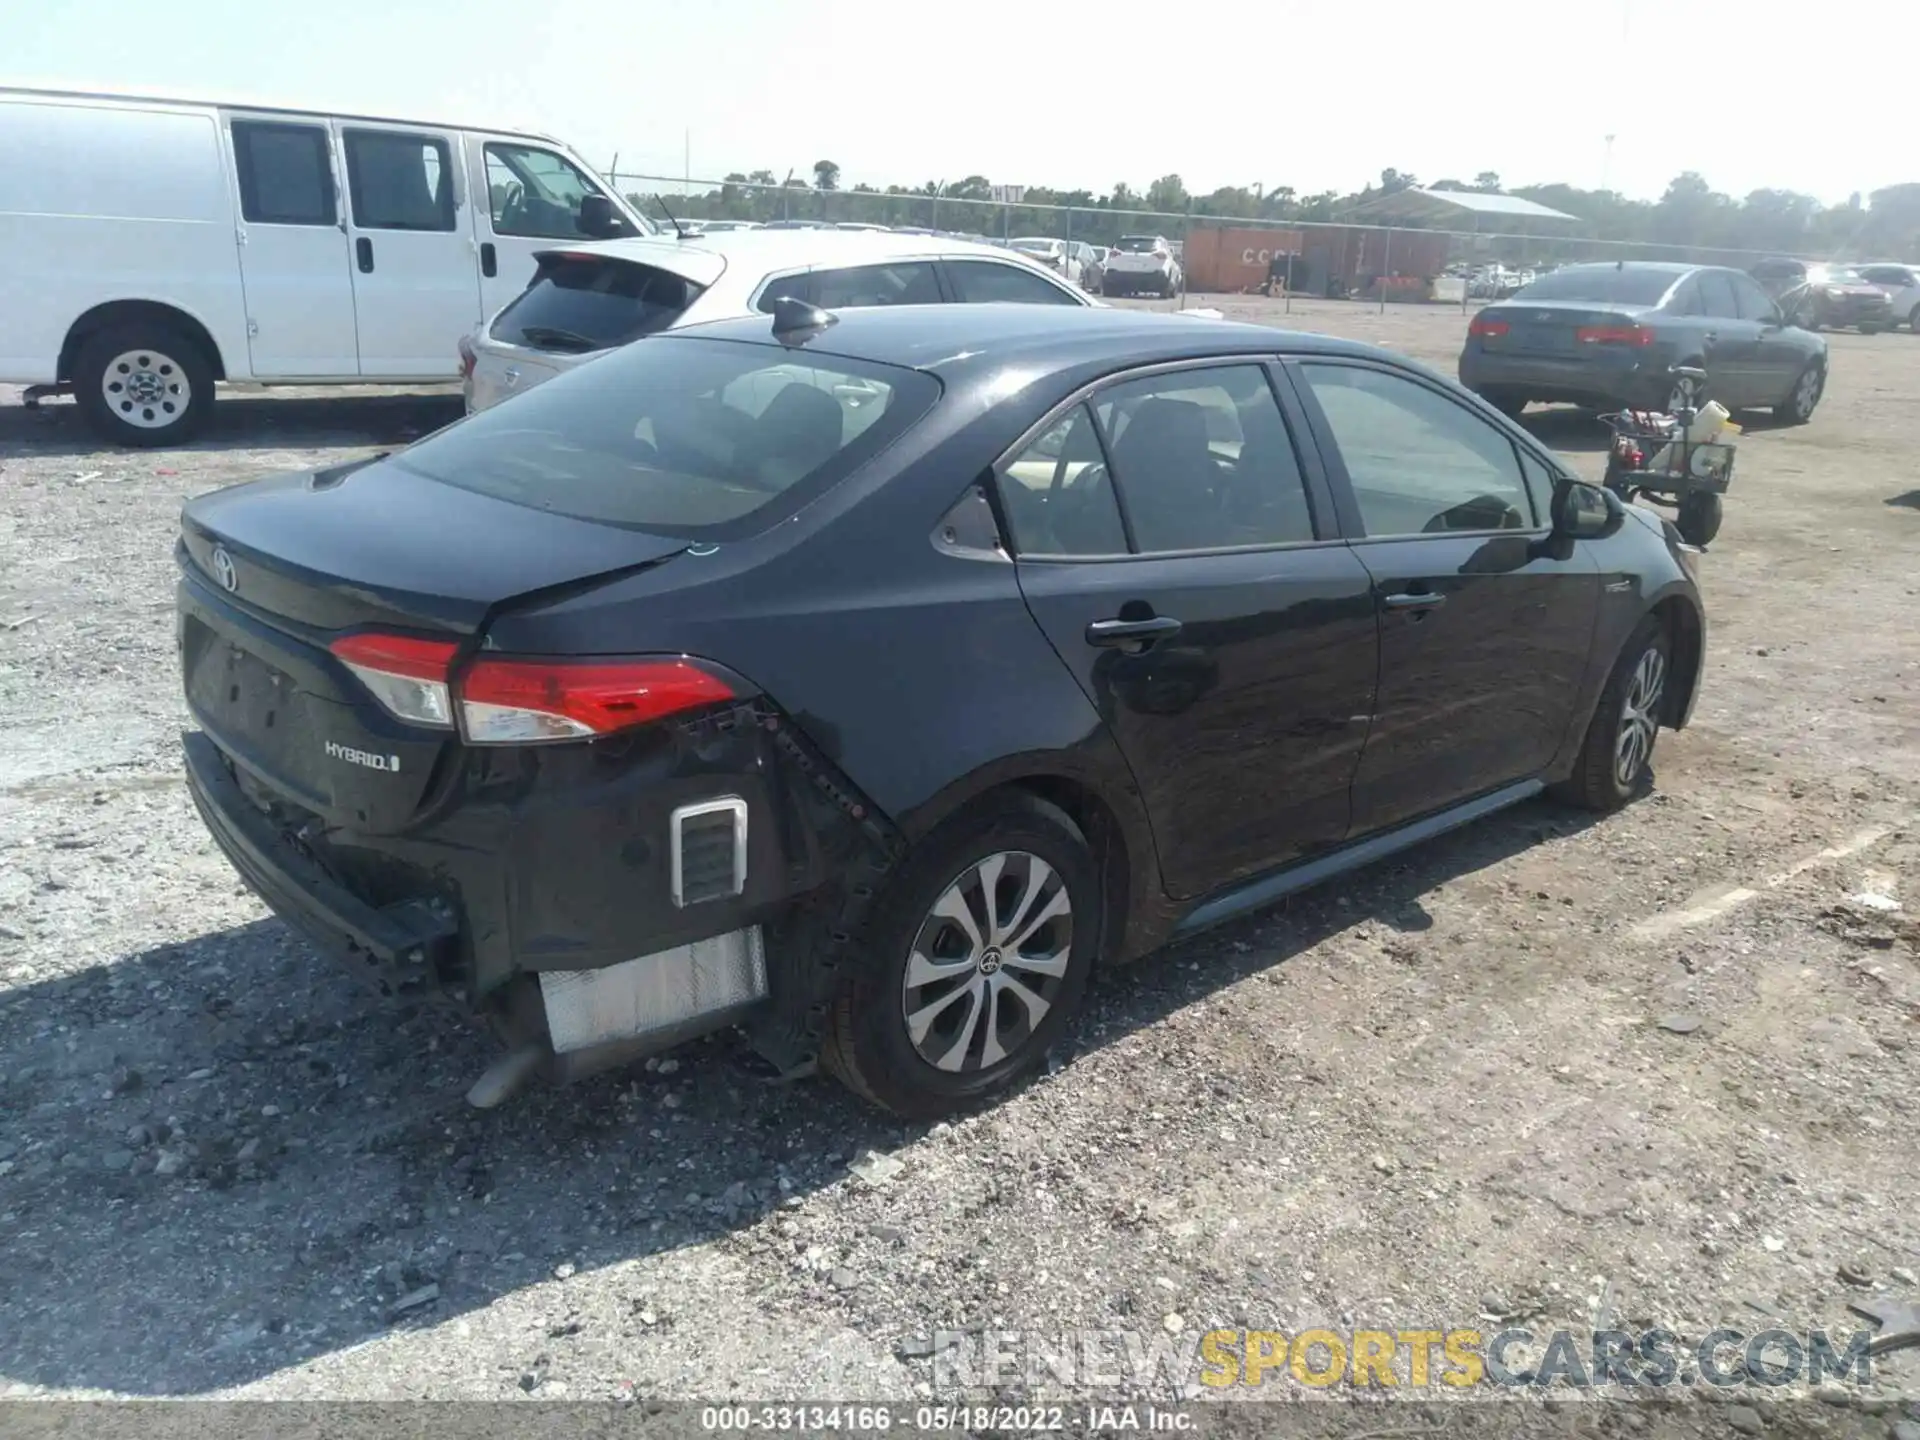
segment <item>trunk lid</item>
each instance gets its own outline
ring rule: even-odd
[[[1474,333],[1488,353],[1575,356],[1593,347],[1581,344],[1577,336],[1582,329],[1629,326],[1643,319],[1653,307],[1599,304],[1589,301],[1543,301],[1526,303],[1504,303],[1485,307],[1474,317]],[[1503,324],[1507,327],[1504,333],[1490,333],[1482,327]]]
[[[342,634],[372,628],[472,644],[493,611],[520,598],[597,581],[663,561],[684,549],[686,542],[515,505],[377,461],[328,471],[280,477],[198,497],[183,510],[178,635],[186,697],[197,721],[257,784],[336,825],[377,834],[401,830],[419,814],[457,740],[454,731],[404,723],[387,712],[327,646]]]

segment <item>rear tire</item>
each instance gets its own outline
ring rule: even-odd
[[[1651,614],[1642,620],[1625,644],[1597,704],[1583,745],[1570,776],[1551,791],[1557,799],[1600,812],[1618,810],[1636,795],[1646,783],[1670,666],[1671,643],[1665,626]]]
[[[1528,397],[1516,395],[1511,392],[1495,390],[1476,392],[1499,412],[1511,418],[1518,418],[1530,402]]]
[[[931,1119],[960,1110],[1006,1090],[1037,1067],[1079,1007],[1100,941],[1103,906],[1099,868],[1081,831],[1064,811],[1024,792],[1009,792],[947,822],[919,844],[877,899],[874,915],[829,1013],[821,1064],[857,1094],[905,1118]]]
[[[183,443],[203,426],[213,403],[214,378],[212,365],[198,343],[178,328],[160,321],[140,320],[105,328],[83,342],[74,365],[73,388],[76,402],[92,428],[109,441],[129,447],[152,448]]]
[[[1908,318],[1910,330],[1914,335],[1920,335],[1920,304],[1916,304]]]
[[[1716,537],[1722,523],[1723,511],[1722,497],[1714,492],[1696,491],[1688,494],[1679,507],[1676,526],[1683,540],[1690,544],[1704,548]]]

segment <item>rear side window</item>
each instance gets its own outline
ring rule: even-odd
[[[354,223],[362,228],[420,231],[452,231],[456,228],[449,146],[443,138],[408,132],[349,130],[344,135],[349,187]]]
[[[1704,271],[1699,274],[1697,279],[1705,315],[1718,318],[1737,318],[1739,313],[1733,287],[1727,274],[1719,271]]]
[[[1043,277],[1019,267],[987,261],[965,260],[949,260],[946,266],[958,300],[965,303],[1006,303],[1077,304],[1081,303],[1073,294]]]
[[[757,305],[762,312],[771,313],[776,300],[783,298],[797,299],[826,308],[858,308],[900,304],[938,304],[943,300],[935,267],[931,262],[900,262],[815,271],[769,281]]]
[[[500,313],[489,331],[492,337],[508,343],[564,353],[582,353],[615,346],[670,327],[701,292],[701,286],[657,267],[584,255],[544,257],[530,287]]]
[[[243,218],[249,223],[322,226],[336,223],[336,206],[327,132],[322,127],[234,120],[231,127]]]
[[[939,383],[922,372],[834,356],[791,353],[779,346],[687,338],[684,334],[626,347],[546,382],[507,404],[472,415],[401,451],[392,461],[449,485],[536,509],[663,534],[720,539],[751,533],[788,516],[865,463],[914,425],[939,398]]]
[[[1064,415],[1000,470],[999,490],[1017,549],[1026,556],[1102,556],[1127,554],[1128,543],[1097,431],[1088,408],[1083,403]]]

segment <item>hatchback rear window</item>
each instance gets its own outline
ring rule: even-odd
[[[1638,305],[1656,305],[1683,275],[1678,272],[1663,270],[1648,270],[1603,266],[1591,269],[1569,268],[1545,275],[1519,290],[1513,298],[1517,300],[1563,300]]]
[[[923,372],[765,345],[672,336],[628,347],[563,374],[502,405],[476,413],[396,454],[392,461],[448,485],[541,510],[664,534],[722,539],[753,532],[788,516],[872,458],[921,418],[940,396],[939,383]]]
[[[702,286],[655,266],[585,255],[544,256],[529,288],[501,312],[488,332],[493,338],[512,344],[565,353],[582,353],[620,345],[671,326],[701,292]]]
[[[1119,239],[1116,249],[1126,253],[1154,253],[1162,244],[1158,237],[1146,236],[1124,236]]]

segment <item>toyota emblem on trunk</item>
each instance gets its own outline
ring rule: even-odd
[[[234,562],[230,554],[221,546],[215,546],[211,554],[211,565],[214,576],[226,591],[237,592],[237,574]]]

